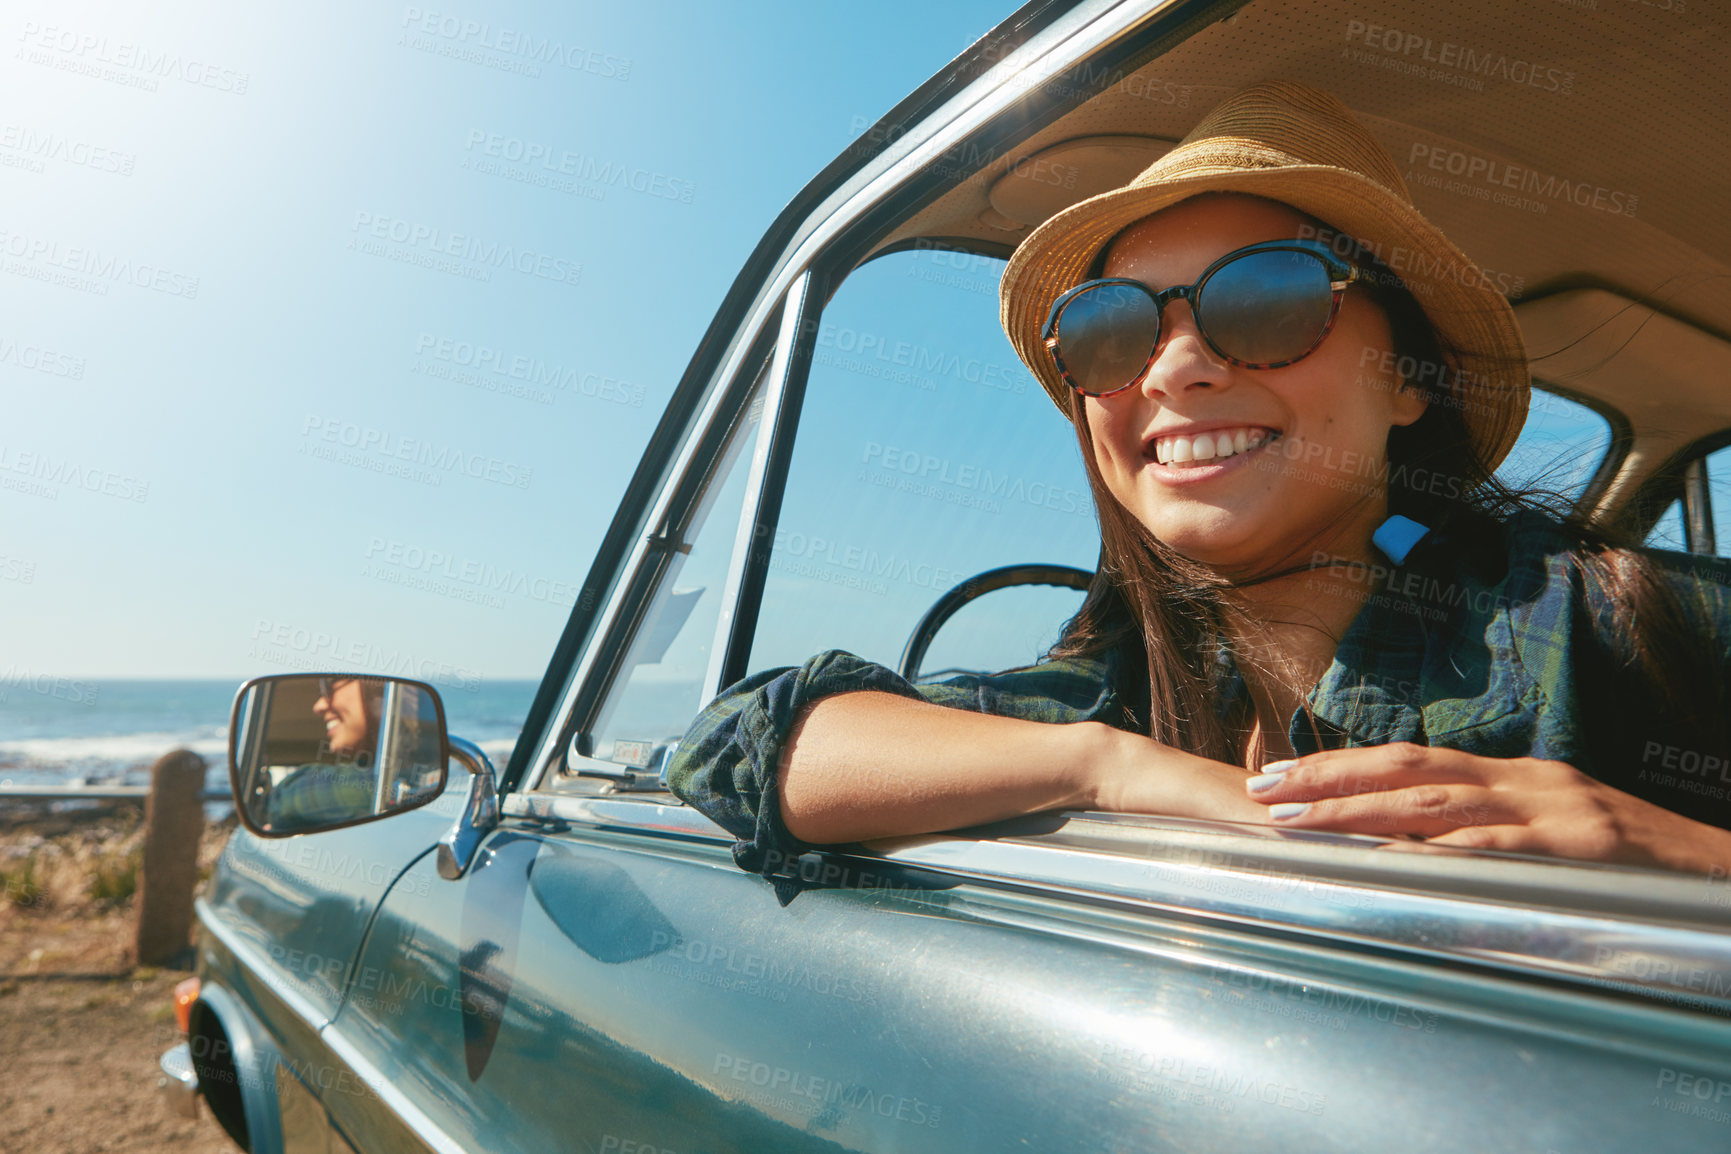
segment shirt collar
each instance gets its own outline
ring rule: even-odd
[[[1422,603],[1424,580],[1406,576],[1414,571],[1397,567],[1377,579],[1367,600],[1349,624],[1326,671],[1306,698],[1310,716],[1300,707],[1288,724],[1288,738],[1299,755],[1345,746],[1421,739],[1424,734],[1421,683],[1430,631],[1449,626],[1433,619],[1437,610]],[[1217,713],[1225,717],[1249,691],[1223,635],[1216,650]]]

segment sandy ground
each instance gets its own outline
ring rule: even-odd
[[[91,899],[89,878],[99,869],[120,872],[137,846],[136,814],[122,811],[101,820],[0,821],[0,870],[10,870],[0,894],[0,1149],[12,1154],[83,1154],[95,1151],[218,1153],[237,1149],[203,1107],[198,1119],[190,1121],[169,1113],[157,1089],[157,1057],[179,1039],[171,1011],[171,990],[188,971],[135,967],[133,956],[133,898]],[[18,864],[32,851],[38,855],[40,889],[19,884]],[[213,827],[201,848],[201,861],[212,861],[227,831]]]

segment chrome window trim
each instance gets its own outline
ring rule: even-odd
[[[1543,978],[1731,1017],[1731,933],[1705,920],[1683,920],[1712,880],[1502,856],[1375,853],[1367,839],[1339,836],[1279,839],[1263,828],[1122,814],[1040,815],[1059,830],[1000,834],[994,840],[943,835],[888,839],[827,855],[840,861],[893,863],[981,884],[1185,917],[1262,933],[1270,932]],[[506,815],[537,820],[555,819],[596,829],[731,845],[735,837],[687,806],[615,797],[543,793],[508,798]],[[1633,912],[1647,898],[1673,915],[1667,921]],[[1624,912],[1579,908],[1597,895]],[[1718,888],[1731,899],[1731,881],[1719,880]]]
[[[1097,0],[1076,5],[959,92],[937,113],[926,117],[892,142],[813,211],[809,226],[783,258],[782,270],[814,262],[820,249],[967,136],[1000,115],[1039,83],[1062,74],[1088,57],[1191,0],[1165,0],[1149,5],[1133,0]],[[786,274],[781,270],[773,283],[780,284]]]
[[[750,560],[752,544],[764,505],[765,482],[788,395],[800,318],[805,311],[812,285],[812,272],[807,268],[796,277],[787,291],[764,404],[720,600],[718,616],[711,644],[711,655],[700,689],[700,702],[707,703],[720,692],[741,592]]]
[[[988,883],[1017,884],[1032,878],[1038,889],[1126,900],[1141,906],[1264,930],[1275,929],[1441,960],[1465,963],[1628,993],[1675,1004],[1683,1000],[1708,1006],[1719,1015],[1731,1014],[1731,935],[1688,926],[1666,925],[1616,917],[1303,876],[1291,868],[1277,872],[1180,861],[1138,861],[1132,870],[1102,867],[1099,855],[1036,845],[943,838],[901,839],[901,848],[884,848],[882,858]],[[1636,961],[1647,974],[1674,973],[1688,976],[1686,983],[1643,979],[1616,968]],[[1698,985],[1722,993],[1698,994]]]
[[[201,898],[196,903],[197,918],[201,927],[215,936],[223,946],[298,1017],[302,1019],[352,1072],[371,1088],[404,1125],[426,1146],[443,1154],[467,1154],[464,1148],[447,1135],[339,1031],[331,1028],[335,1020],[323,1016],[301,995],[282,979],[279,971],[252,945],[226,925],[205,899]]]
[[[722,398],[774,306],[798,278],[807,274],[824,246],[967,135],[1003,113],[1029,89],[1167,13],[1195,0],[1164,0],[1150,5],[1134,0],[1085,0],[1048,25],[887,147],[816,207],[754,299],[722,367],[711,378],[697,416],[688,426],[680,448],[666,474],[646,525],[662,524],[675,486],[665,479],[685,477],[696,448],[718,418]],[[576,699],[611,639],[624,596],[640,572],[649,546],[642,534],[617,572],[611,593],[562,690],[559,705],[536,740],[536,747],[520,789],[540,790],[561,755]]]
[[[545,791],[510,794],[503,802],[504,817],[537,820],[562,820],[598,829],[612,829],[635,833],[677,837],[729,845],[736,840],[734,836],[697,810],[676,802],[662,802],[647,794],[629,798]]]

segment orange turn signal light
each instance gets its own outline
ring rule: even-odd
[[[193,1004],[199,996],[201,985],[199,977],[192,977],[182,981],[175,986],[173,993],[173,1004],[175,1020],[182,1034],[188,1033],[190,1028],[190,1015]]]

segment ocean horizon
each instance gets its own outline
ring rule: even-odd
[[[104,679],[42,678],[0,682],[0,785],[144,784],[152,763],[169,751],[184,747],[204,757],[211,769],[206,783],[212,788],[225,787],[229,713],[240,678],[170,679]],[[539,679],[481,681],[478,685],[440,688],[451,733],[478,743],[500,769],[511,753]]]

